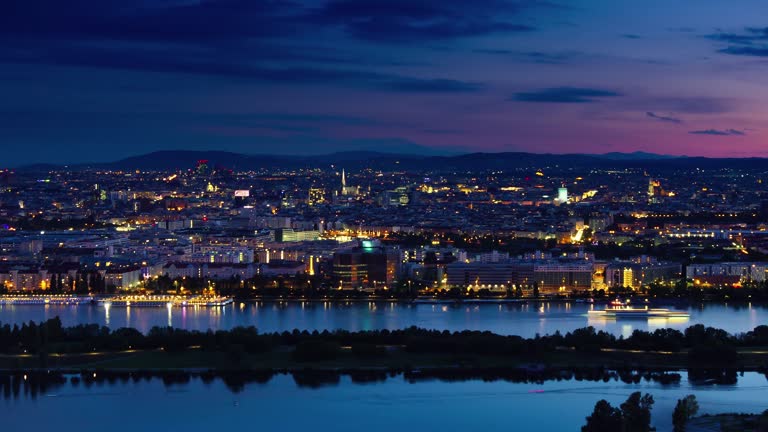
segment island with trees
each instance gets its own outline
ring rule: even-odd
[[[585,368],[672,371],[686,369],[693,380],[700,375],[712,380],[712,371],[717,371],[715,379],[726,381],[734,379],[736,371],[764,371],[768,365],[768,326],[760,326],[746,333],[733,335],[719,329],[694,324],[685,330],[659,329],[652,332],[636,330],[626,339],[588,326],[565,334],[558,333],[530,338],[500,335],[485,331],[466,331],[454,332],[422,329],[414,327],[398,330],[344,331],[289,331],[262,334],[255,327],[237,327],[230,330],[193,331],[169,327],[155,327],[145,334],[131,328],[111,329],[94,324],[64,327],[60,319],[54,318],[41,323],[32,322],[21,325],[0,325],[0,369],[10,370],[33,369],[72,369],[93,368],[122,370],[141,369],[166,370],[202,369],[250,370],[363,369],[407,370],[444,369],[455,371],[554,370]]]

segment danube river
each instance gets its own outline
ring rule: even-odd
[[[170,326],[194,330],[227,329],[238,326],[254,326],[263,332],[302,330],[326,330],[343,329],[352,331],[378,329],[402,329],[410,326],[453,331],[466,330],[486,330],[501,334],[512,334],[529,337],[539,334],[550,334],[556,331],[565,332],[590,325],[617,335],[629,336],[634,329],[647,330],[669,327],[683,330],[690,325],[699,324],[720,328],[732,333],[746,332],[759,325],[768,324],[768,307],[763,305],[741,304],[699,304],[680,309],[689,312],[690,318],[646,319],[626,319],[610,320],[588,317],[588,309],[605,307],[579,303],[550,302],[538,303],[424,304],[384,302],[274,302],[236,303],[224,307],[150,308],[106,307],[102,305],[59,306],[53,305],[0,305],[0,323],[9,324],[43,320],[59,316],[65,326],[95,323],[113,328],[133,327],[145,332],[154,326]]]
[[[766,408],[764,396],[768,386],[765,375],[747,372],[736,384],[698,386],[688,382],[684,372],[681,382],[673,385],[642,381],[636,384],[628,384],[618,380],[600,381],[549,381],[538,383],[487,382],[476,380],[458,382],[422,381],[411,383],[399,376],[371,384],[355,384],[346,375],[336,384],[318,388],[299,387],[290,375],[277,375],[264,384],[250,383],[237,393],[231,392],[220,379],[206,384],[197,378],[185,384],[164,385],[158,378],[147,381],[117,381],[75,385],[67,383],[33,396],[22,387],[17,394],[5,392],[0,404],[0,412],[5,412],[3,428],[10,431],[58,430],[66,424],[81,432],[133,432],[137,430],[205,432],[224,428],[235,430],[278,430],[286,432],[316,430],[385,432],[415,430],[422,432],[465,431],[578,431],[597,400],[604,398],[617,407],[631,392],[640,391],[652,394],[656,402],[652,412],[652,422],[661,431],[671,431],[671,416],[676,400],[688,394],[696,394],[702,413],[743,412],[761,412]]]

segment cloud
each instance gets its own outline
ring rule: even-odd
[[[315,22],[342,27],[347,34],[362,40],[390,43],[414,43],[498,34],[510,34],[534,31],[535,28],[527,24],[512,21],[522,10],[534,7],[554,7],[544,2],[515,2],[504,0],[474,0],[470,2],[462,0],[443,0],[434,2],[407,0],[331,0],[318,10],[314,15]]]
[[[237,114],[234,117],[244,119],[257,118],[263,120],[287,122],[309,123],[314,124],[334,124],[347,125],[364,126],[380,124],[381,122],[375,119],[366,117],[338,115],[303,113],[259,113],[255,114]],[[232,115],[227,116],[232,117]]]
[[[207,41],[240,39],[291,34],[300,22],[298,18],[307,12],[303,5],[285,0],[209,0],[192,2],[188,1],[100,0],[71,0],[64,2],[56,0],[21,1],[8,13],[4,13],[0,19],[0,36],[17,36],[79,38],[105,38],[118,40],[185,41]]]
[[[636,34],[622,34],[621,37],[627,39],[641,39],[642,37]]]
[[[548,64],[563,64],[568,60],[569,56],[565,54],[548,53],[536,51],[532,51],[523,53],[527,58],[537,63]]]
[[[723,130],[713,129],[707,129],[705,130],[697,130],[687,132],[690,134],[703,135],[726,136],[742,136],[747,135],[742,131],[734,129],[727,129]]]
[[[57,0],[24,1],[8,13],[0,15],[0,63],[39,64],[122,70],[203,75],[248,81],[305,84],[329,84],[394,92],[425,93],[464,93],[482,91],[483,84],[436,76],[409,76],[382,69],[404,64],[386,60],[387,52],[366,50],[325,35],[330,27],[360,26],[360,31],[385,32],[389,30],[376,27],[380,20],[394,20],[391,36],[379,35],[383,39],[404,38],[421,40],[460,37],[467,35],[520,30],[517,25],[500,21],[492,11],[504,9],[513,15],[524,7],[506,0],[479,0],[463,9],[461,0],[434,2],[403,0],[331,0],[318,6],[307,0],[69,0],[66,5]],[[3,45],[4,38],[14,41]]]
[[[447,79],[428,79],[406,78],[399,77],[383,83],[383,86],[397,91],[412,92],[467,92],[476,92],[481,90],[483,86],[477,83]]]
[[[474,49],[473,52],[478,53],[484,54],[501,55],[508,55],[515,54],[515,51],[506,49]]]
[[[678,124],[682,123],[682,120],[678,118],[669,116],[660,116],[652,112],[646,112],[646,116],[663,122],[666,122]]]
[[[768,27],[764,28],[746,27],[742,33],[718,33],[707,35],[706,37],[713,40],[736,44],[744,44],[748,45],[757,42],[763,42],[768,41]]]
[[[718,50],[718,52],[731,55],[761,57],[768,57],[768,27],[761,28],[751,27],[747,27],[740,33],[718,33],[707,35],[706,37],[713,40],[730,44],[729,46]]]
[[[553,103],[586,103],[597,102],[600,98],[621,96],[620,93],[610,90],[591,88],[567,87],[556,87],[541,89],[529,92],[519,92],[514,95],[511,100],[526,102]]]
[[[768,57],[768,46],[763,47],[741,46],[736,47],[732,46],[727,48],[719,50],[719,52],[726,54],[746,56],[763,57]]]
[[[0,63],[48,64],[52,65],[157,72],[179,74],[193,74],[224,77],[237,80],[301,84],[326,84],[333,83],[341,86],[366,88],[389,91],[418,93],[457,92],[478,92],[484,87],[479,83],[433,77],[416,77],[359,69],[350,65],[316,65],[311,62],[270,62],[266,64],[204,47],[174,47],[172,56],[164,49],[143,44],[123,44],[113,47],[96,44],[62,45],[45,50],[35,46],[10,49],[0,48]]]
[[[521,61],[545,64],[561,64],[566,63],[570,56],[562,53],[550,53],[538,51],[517,51],[505,49],[474,49],[473,52],[481,54],[497,55],[502,56],[509,56]]]
[[[246,38],[297,37],[309,34],[317,35],[326,28],[340,28],[347,34],[362,40],[395,43],[405,43],[444,40],[466,37],[529,32],[536,29],[521,17],[522,12],[536,8],[563,8],[555,3],[531,0],[443,0],[437,1],[413,0],[257,0],[31,0],[19,2],[0,16],[0,38],[18,36],[52,38],[148,41],[205,42],[238,40]]]

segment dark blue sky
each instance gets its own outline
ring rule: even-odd
[[[220,149],[253,153],[320,153],[343,150],[433,151],[440,152],[483,151],[581,152],[643,151],[708,156],[766,156],[764,102],[768,97],[768,7],[763,0],[729,2],[710,0],[649,1],[367,0],[27,0],[4,4],[0,14],[0,138],[7,166],[35,162],[103,161],[160,149]]]

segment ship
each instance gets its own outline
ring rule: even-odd
[[[592,310],[588,311],[588,317],[616,318],[685,318],[689,317],[689,313],[684,311],[672,310],[664,308],[651,308],[646,305],[641,308],[630,306],[629,301],[625,302],[618,300],[611,301],[605,310]]]

